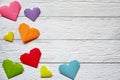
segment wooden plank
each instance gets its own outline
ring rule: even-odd
[[[26,45],[21,42],[21,40],[16,40],[12,43],[6,42],[2,40],[0,40],[0,62],[7,58],[13,59],[14,60],[20,62],[19,58],[20,56],[21,55],[26,52],[30,52],[28,51],[36,47],[41,49],[42,54],[43,54],[41,58],[41,62],[68,62],[70,60],[76,59],[82,62],[120,62],[120,40],[36,40],[27,44]]]
[[[81,68],[78,72],[77,76],[76,76],[75,80],[119,80],[120,78],[120,64],[81,64]],[[38,66],[40,67],[36,69],[25,65],[24,64],[24,69],[25,69],[24,73],[11,79],[12,80],[29,80],[27,79],[32,80],[37,80],[42,79],[44,78],[40,78],[39,76],[40,72],[39,74],[39,69],[42,65],[47,65],[48,68],[53,72],[53,76],[52,78],[44,79],[45,80],[72,80],[64,76],[59,73],[58,68],[60,64],[41,64]],[[7,79],[2,67],[0,65],[0,71],[1,71],[0,75],[0,79],[3,80],[7,80]]]
[[[112,3],[100,3],[84,2],[75,2],[77,1],[73,2],[75,1],[68,2],[62,1],[64,2],[53,2],[55,1],[48,3],[49,2],[45,3],[44,2],[42,3],[37,3],[39,2],[35,3],[33,2],[32,4],[30,0],[29,2],[21,2],[22,6],[22,9],[19,16],[24,16],[24,9],[28,8],[32,8],[38,6],[36,7],[40,7],[42,12],[41,16],[120,16],[120,4]],[[3,3],[0,4],[1,5],[3,5]]]
[[[4,19],[0,18],[0,39],[3,39],[3,35],[7,33],[9,31],[13,31],[15,34],[15,39],[20,39],[20,36],[18,30],[18,26],[23,22],[27,23],[28,24],[32,27],[34,26],[39,29],[40,29],[41,33],[41,37],[40,35],[39,39],[120,39],[120,23],[120,18],[85,18],[69,17],[39,17],[34,23],[28,19],[24,17],[19,17],[18,21],[16,22],[11,21],[7,19]]]
[[[118,0],[71,0],[67,1],[63,0],[55,0],[57,1],[53,0],[32,0],[34,1],[27,0],[23,1],[25,0],[17,0],[20,1],[22,3],[26,3],[24,2],[29,3],[27,2],[34,3],[46,3],[59,2],[57,3],[62,2],[85,2],[98,3],[120,3],[120,1]],[[5,3],[3,4],[11,2],[10,0],[2,0],[0,1],[1,3],[0,4],[2,4]]]

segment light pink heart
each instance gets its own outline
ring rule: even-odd
[[[21,9],[21,6],[19,2],[18,1],[14,1],[12,2],[11,2],[9,6],[3,5],[5,6],[0,7],[0,15],[11,20],[16,21],[18,17],[19,13]]]

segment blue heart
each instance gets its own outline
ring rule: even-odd
[[[71,61],[69,64],[63,64],[59,66],[59,72],[65,76],[66,76],[72,79],[73,80],[74,80],[75,77],[80,67],[80,63],[76,60]]]

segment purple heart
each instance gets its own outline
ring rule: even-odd
[[[32,20],[33,21],[35,21],[40,14],[41,12],[39,8],[37,7],[35,8],[32,9],[34,10],[29,9],[29,8],[24,10],[24,12],[25,16]]]

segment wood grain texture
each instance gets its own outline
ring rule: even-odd
[[[120,39],[120,23],[120,18],[82,18],[74,17],[76,18],[70,17],[39,17],[34,23],[28,19],[24,17],[19,17],[17,22],[14,22],[6,19],[0,18],[1,23],[0,34],[0,39],[3,39],[3,35],[7,33],[5,32],[12,31],[15,33],[15,39],[20,39],[20,36],[18,31],[18,27],[20,23],[24,22],[28,24],[32,27],[34,27],[38,28],[41,32],[41,37],[40,35],[39,39]]]
[[[29,50],[35,47],[37,47],[41,49],[42,53],[42,57],[39,64],[39,68],[37,68],[37,69],[24,65],[23,65],[25,69],[24,73],[11,79],[12,80],[71,80],[66,77],[60,74],[58,70],[59,65],[63,63],[67,63],[72,60],[76,59],[81,62],[81,67],[75,79],[76,80],[120,80],[120,25],[120,0],[18,0],[21,2],[22,8],[22,9],[19,16],[17,21],[15,22],[9,20],[2,17],[0,17],[0,80],[8,80],[3,70],[2,65],[2,61],[7,58],[17,62],[20,62],[19,58],[21,54],[25,52],[29,52]],[[38,39],[31,42],[27,44],[23,44],[20,38],[18,31],[18,27],[20,23],[22,23],[23,22],[28,23],[30,26],[38,28],[41,32],[41,36]],[[24,16],[24,9],[28,8],[32,8],[34,7],[40,7],[42,13],[35,22],[30,21],[29,19]],[[51,70],[52,70],[54,76],[52,78],[44,79],[39,77],[39,69],[42,65],[47,65],[47,67]],[[13,43],[10,43],[3,40],[3,35],[7,33],[9,31],[13,31],[15,34],[15,39]],[[4,4],[8,4],[12,0],[0,0],[0,6]]]
[[[68,0],[64,1],[66,0],[55,0],[57,1],[53,0],[32,0],[34,1],[27,0],[23,1],[25,0],[16,0],[22,2],[22,3],[26,2],[29,2],[34,3],[32,2],[36,3],[39,2],[40,3],[44,3],[57,2],[88,2],[95,3],[93,2],[98,3],[119,3],[120,1],[118,0],[72,0],[66,1]],[[1,0],[1,5],[3,3],[10,2],[10,0]]]
[[[24,9],[28,8],[32,8],[37,6],[41,8],[42,13],[41,16],[120,16],[120,4],[112,3],[99,3],[99,0],[98,3],[93,3],[88,1],[84,2],[74,1],[70,1],[70,2],[62,0],[63,1],[59,1],[59,0],[57,1],[44,2],[42,3],[37,2],[25,1],[27,2],[21,1],[22,9],[20,13],[20,16],[24,16]],[[0,4],[1,6],[4,3],[6,3],[4,2]],[[6,2],[9,3],[11,1]]]
[[[42,57],[41,62],[62,62],[66,61],[67,62],[71,60],[76,59],[82,62],[120,62],[120,41],[118,40],[111,40],[113,41],[105,40],[81,40],[83,41],[77,40],[36,40],[25,45],[23,44],[21,40],[17,40],[12,43],[7,42],[3,41],[1,41],[0,46],[1,44],[0,53],[0,57],[1,55],[0,61],[5,60],[3,59],[9,58],[14,60],[19,61],[19,56],[23,53],[31,51],[29,50],[35,47],[40,48],[42,52]],[[3,44],[5,45],[2,45]]]
[[[101,64],[81,64],[81,68],[78,72],[77,76],[76,76],[75,80],[119,80],[120,78],[120,64],[105,64],[107,65]],[[33,80],[72,80],[64,76],[59,73],[58,68],[60,64],[41,64],[40,63],[39,68],[36,69],[28,66],[24,65],[25,70],[24,73],[18,76],[11,79],[9,80],[24,80],[28,79]],[[42,65],[46,65],[53,73],[53,77],[51,78],[46,79],[48,78],[43,79],[45,78],[40,78],[39,75],[39,70],[41,69],[39,69]],[[5,75],[2,67],[0,67],[0,71],[2,72],[2,74],[0,73],[0,79],[3,80],[7,80],[6,75]]]

